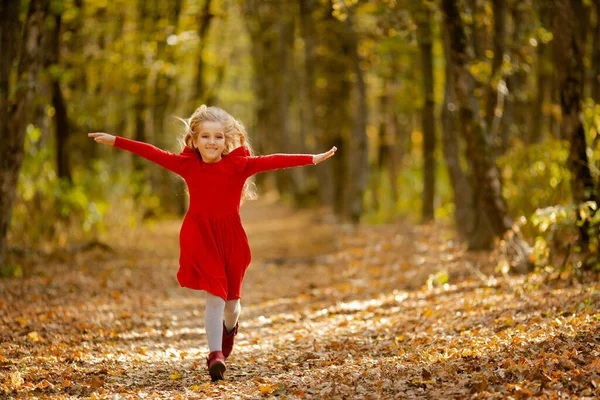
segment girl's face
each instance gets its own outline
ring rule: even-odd
[[[206,121],[199,124],[199,133],[194,141],[193,140],[194,145],[199,151],[203,161],[207,163],[214,163],[220,161],[223,152],[225,148],[225,137],[223,125],[219,122]]]

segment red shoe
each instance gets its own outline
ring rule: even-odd
[[[207,364],[210,376],[213,382],[224,379],[224,373],[226,369],[225,358],[222,351],[213,351],[208,355],[207,360]]]
[[[224,323],[223,325],[222,348],[223,355],[226,360],[233,349],[234,341],[235,336],[237,335],[239,322],[236,322],[236,324],[232,331],[228,334]]]

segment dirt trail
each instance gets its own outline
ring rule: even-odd
[[[545,287],[521,278],[494,277],[486,255],[466,255],[449,230],[439,226],[414,227],[407,224],[351,229],[332,225],[326,212],[296,211],[264,200],[247,204],[242,213],[254,258],[244,284],[239,335],[223,382],[211,384],[205,370],[206,342],[203,327],[203,298],[199,293],[180,288],[175,280],[180,221],[167,221],[122,233],[105,239],[116,248],[114,255],[96,249],[66,262],[51,261],[38,265],[35,278],[0,281],[0,394],[7,397],[90,398],[323,398],[496,398],[562,395],[586,397],[597,395],[600,387],[598,285],[576,285],[566,289]]]

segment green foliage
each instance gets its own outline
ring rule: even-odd
[[[539,144],[529,145],[516,140],[511,150],[497,160],[502,173],[503,183],[503,194],[508,204],[511,216],[531,216],[537,209],[553,205],[567,205],[571,199],[569,181],[570,173],[566,166],[569,148],[567,142],[550,139]],[[534,237],[535,233],[531,225],[527,224],[522,228],[527,237]]]
[[[526,237],[535,238],[533,261],[540,270],[563,272],[565,268],[577,269],[584,268],[600,271],[599,243],[600,231],[600,215],[595,202],[587,202],[579,205],[571,204],[570,175],[567,165],[569,142],[549,139],[542,143],[528,146],[520,141],[515,142],[510,151],[498,160],[498,165],[502,169],[503,183],[503,194],[508,203],[512,216],[532,216],[520,227]],[[587,153],[591,174],[597,183],[600,178],[600,141],[597,136],[600,129],[600,107],[589,100],[583,107],[584,122],[588,146]],[[581,248],[581,229],[584,225],[590,240],[586,248]]]
[[[531,223],[536,227],[538,236],[536,238],[532,258],[537,268],[548,271],[553,271],[558,268],[560,273],[564,268],[585,268],[600,271],[600,214],[596,203],[591,201],[578,205],[572,204],[565,206],[555,206],[538,209],[531,219]],[[585,226],[590,239],[588,247],[583,249],[579,244],[581,226]]]
[[[397,185],[398,200],[394,204],[388,171],[386,170],[372,174],[371,179],[379,181],[378,185],[371,184],[365,194],[366,213],[364,217],[366,222],[376,224],[387,223],[395,217],[411,218],[418,222],[421,217],[423,184],[422,159],[420,151],[416,150],[404,157],[402,166],[398,172]],[[444,220],[452,217],[454,210],[452,186],[440,151],[436,156],[436,185],[435,218]]]
[[[134,225],[149,209],[158,207],[157,197],[149,194],[148,183],[136,183],[131,174],[118,169],[112,170],[105,160],[95,160],[86,168],[80,167],[73,170],[73,184],[58,178],[55,170],[53,147],[48,143],[41,145],[41,131],[31,125],[26,129],[25,154],[12,215],[9,243],[28,249],[48,251],[84,240],[96,239],[105,232],[108,225],[113,225],[125,227]],[[133,201],[134,193],[142,193],[141,201],[137,203]]]
[[[583,119],[586,136],[586,141],[588,144],[587,154],[590,167],[590,171],[594,180],[600,184],[600,104],[595,104],[590,98],[588,101],[584,103],[583,112]]]

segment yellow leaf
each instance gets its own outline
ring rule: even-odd
[[[181,374],[177,371],[176,371],[169,377],[173,380],[181,379],[182,378]]]
[[[41,339],[38,333],[39,332],[33,331],[29,333],[28,332],[27,338],[31,341],[35,342],[39,342]]]
[[[277,386],[269,384],[260,384],[259,386],[259,390],[261,393],[262,394],[271,394],[276,388],[277,390]]]

